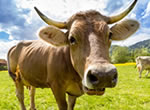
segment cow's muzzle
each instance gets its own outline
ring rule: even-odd
[[[102,65],[94,65],[89,67],[85,73],[83,81],[83,89],[87,94],[94,95],[100,95],[104,94],[105,90],[105,88],[111,88],[116,86],[118,77],[117,70],[115,66],[111,64],[106,64]]]

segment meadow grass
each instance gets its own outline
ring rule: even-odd
[[[102,96],[92,96],[86,95],[86,94],[78,98],[78,99],[75,106],[75,110],[150,110],[150,77],[146,78],[143,73],[143,76],[140,80],[138,77],[139,75],[136,70],[135,65],[130,65],[125,64],[127,65],[116,65],[118,70],[119,76],[118,83],[116,87],[107,89],[106,90],[105,94]],[[7,72],[8,71],[4,71],[0,72],[0,110],[20,110],[18,101],[15,95],[15,88],[14,84],[12,80],[9,76]],[[36,106],[37,110],[58,110],[56,102],[52,93],[50,89],[37,89],[36,96]],[[29,90],[25,89],[25,103],[26,105],[28,110],[29,110],[29,98],[28,91]]]

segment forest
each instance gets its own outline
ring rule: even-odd
[[[111,62],[114,63],[122,63],[131,62],[135,62],[135,58],[138,56],[150,56],[150,40],[144,40],[146,41],[142,41],[128,47],[124,46],[113,45],[110,49],[110,54]]]

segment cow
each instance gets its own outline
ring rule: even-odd
[[[20,103],[21,110],[26,110],[24,103],[24,86],[30,87],[30,102],[31,100],[30,109],[35,110],[34,96],[35,94],[35,88],[51,88],[55,98],[58,105],[59,110],[73,110],[77,98],[85,93],[89,95],[103,95],[106,88],[112,88],[116,86],[118,77],[117,69],[114,65],[110,63],[109,54],[109,50],[112,40],[118,41],[123,40],[127,38],[137,31],[136,30],[140,27],[138,21],[131,19],[124,20],[113,26],[109,28],[108,24],[112,24],[124,18],[132,9],[136,5],[137,0],[135,0],[125,11],[118,15],[109,17],[101,14],[97,11],[91,10],[83,12],[83,11],[77,13],[72,16],[65,22],[61,22],[55,21],[49,18],[42,13],[35,7],[37,14],[49,25],[44,27],[39,30],[38,35],[42,40],[24,41],[21,42],[11,48],[8,53],[8,68],[9,74],[12,78],[16,86],[16,95]],[[66,94],[68,94],[68,104],[66,98]],[[66,29],[66,32],[65,32],[60,29]]]
[[[145,73],[145,77],[147,77],[150,71],[150,56],[138,56],[135,61],[136,61],[136,66],[138,70],[139,74],[139,78],[141,78],[143,70],[147,70],[146,75]]]

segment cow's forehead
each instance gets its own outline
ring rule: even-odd
[[[107,22],[108,21],[108,17],[104,16],[100,13],[97,11],[93,10],[90,10],[86,11],[83,12],[83,11],[77,13],[72,16],[67,20],[68,28],[69,30],[71,26],[74,21],[79,20],[84,20],[86,22],[100,21],[104,21]]]
[[[109,28],[107,24],[104,20],[100,20],[96,21],[98,20],[90,21],[82,19],[79,20],[78,18],[77,20],[75,20],[72,24],[69,32],[71,37],[71,35],[83,36],[87,36],[91,33],[95,33],[95,35],[102,36],[106,36],[104,35],[108,32]]]
[[[87,22],[89,21],[83,20],[75,20],[72,24],[70,30],[71,33],[75,33],[78,32],[83,33],[87,31],[92,31],[93,24],[92,26],[91,23]]]

